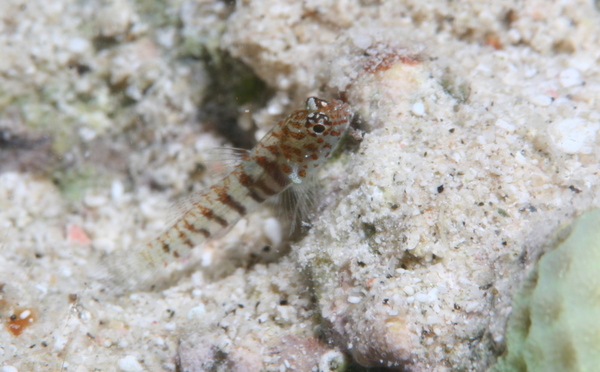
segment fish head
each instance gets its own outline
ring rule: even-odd
[[[287,158],[294,162],[310,164],[315,168],[329,157],[339,142],[343,134],[349,125],[351,115],[349,105],[339,100],[326,101],[315,97],[310,97],[306,100],[304,108],[294,112],[283,121],[283,130],[282,149],[287,152]]]

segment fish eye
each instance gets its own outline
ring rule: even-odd
[[[330,118],[325,114],[321,112],[312,112],[307,115],[307,117],[305,125],[308,130],[312,131],[312,133],[319,134],[324,133],[331,124]]]
[[[317,124],[313,126],[312,129],[315,133],[323,133],[325,130],[326,129],[324,125],[320,124]]]

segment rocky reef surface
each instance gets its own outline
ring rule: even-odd
[[[246,1],[37,1],[5,0],[0,5],[0,279],[0,366],[5,371],[288,371],[359,371],[373,368],[410,371],[486,371],[507,349],[505,331],[515,292],[547,250],[552,231],[600,203],[600,92],[600,10],[590,1],[394,2],[367,0],[285,2],[280,0]],[[168,268],[170,279],[152,291],[124,292],[101,281],[94,275],[103,256],[150,239],[165,226],[171,203],[214,182],[208,149],[221,146],[250,147],[309,95],[346,100],[355,112],[354,129],[338,153],[319,173],[315,213],[291,239],[277,211],[269,206],[245,218],[226,235],[197,248],[195,254]]]

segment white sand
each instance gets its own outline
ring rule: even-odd
[[[503,349],[504,328],[514,290],[544,248],[545,239],[555,227],[587,209],[600,205],[600,67],[600,11],[589,2],[456,2],[304,1],[289,5],[282,0],[238,1],[235,6],[216,1],[104,2],[3,0],[0,4],[0,120],[2,165],[0,179],[0,315],[5,323],[29,308],[36,320],[17,337],[0,326],[0,365],[3,371],[175,371],[178,354],[184,370],[271,371],[341,370],[350,359],[365,366],[404,366],[411,371],[485,370]],[[343,92],[367,131],[357,151],[347,149],[320,172],[322,205],[310,231],[287,252],[285,241],[278,245],[273,211],[265,209],[240,222],[228,235],[199,248],[192,259],[173,268],[175,278],[159,290],[124,295],[93,280],[100,255],[150,239],[166,223],[168,206],[176,199],[211,182],[201,168],[208,148],[227,144],[198,119],[198,104],[210,95],[208,71],[199,58],[201,46],[210,52],[222,48],[249,65],[276,93],[265,109],[253,112],[258,136],[312,93],[328,99]]]

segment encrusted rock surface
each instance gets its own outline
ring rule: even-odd
[[[248,1],[34,1],[6,0],[0,6],[0,314],[0,365],[9,371],[138,371],[201,370],[269,371],[304,370],[342,371],[349,365],[413,371],[485,371],[504,350],[504,333],[514,291],[539,256],[552,229],[600,203],[600,135],[600,11],[590,2],[453,2],[307,1],[290,4],[280,0]],[[173,279],[154,291],[123,294],[93,276],[104,254],[147,240],[162,229],[172,202],[210,183],[207,149],[233,143],[251,144],[308,95],[343,98],[353,107],[363,139],[350,141],[320,172],[319,205],[307,233],[290,243],[278,236],[280,218],[268,207],[245,219],[223,237],[198,248],[194,256],[169,269]]]

